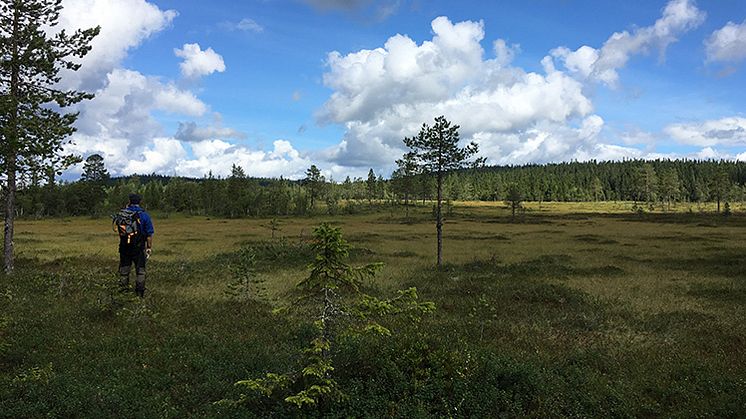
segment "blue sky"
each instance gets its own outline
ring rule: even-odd
[[[130,0],[64,0],[63,27],[73,28],[101,24],[102,33],[80,72],[64,80],[71,87],[97,92],[97,98],[80,106],[79,129],[69,150],[84,155],[100,153],[113,174],[156,173],[201,176],[208,171],[225,176],[234,162],[243,166],[250,175],[300,177],[312,162],[334,179],[364,175],[371,167],[387,176],[404,149],[400,140],[440,114],[461,125],[464,141],[475,140],[490,164],[514,164],[571,160],[672,157],[746,159],[746,65],[746,2],[735,0],[707,1],[681,0],[632,2],[575,0],[540,0],[507,2],[395,0],[258,0],[254,1]],[[75,167],[66,176],[74,178],[81,168]]]

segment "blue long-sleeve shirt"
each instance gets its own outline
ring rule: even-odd
[[[130,205],[126,208],[139,213],[141,233],[146,237],[153,236],[154,232],[154,227],[150,215],[142,208],[138,205]]]

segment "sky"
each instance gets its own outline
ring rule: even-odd
[[[57,30],[102,26],[78,72],[65,73],[59,87],[94,92],[96,97],[71,109],[81,113],[66,151],[83,156],[101,154],[111,175],[158,174],[194,177],[229,175],[233,164],[241,165],[249,176],[300,179],[313,163],[334,180],[366,175],[369,169],[388,177],[405,150],[402,141],[441,114],[460,127],[461,140],[476,142],[489,165],[507,165],[569,161],[673,158],[746,159],[746,2],[741,0],[660,0],[638,1],[572,0],[483,1],[397,0],[66,0]],[[63,178],[77,179],[83,164],[68,169]]]

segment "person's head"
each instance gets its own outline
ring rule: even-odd
[[[132,205],[139,205],[141,202],[141,197],[139,194],[133,193],[129,195],[129,204]]]

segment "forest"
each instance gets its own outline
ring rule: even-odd
[[[340,182],[325,178],[315,166],[308,169],[306,178],[298,180],[250,178],[244,168],[233,165],[231,177],[219,178],[209,174],[199,179],[146,175],[110,178],[102,157],[94,154],[87,159],[81,179],[73,182],[41,182],[39,174],[28,178],[19,191],[18,206],[19,216],[32,217],[89,215],[107,215],[126,203],[128,194],[136,191],[142,194],[147,208],[162,211],[228,217],[307,215],[318,211],[330,214],[359,212],[367,204],[409,205],[417,201],[432,201],[436,196],[435,176],[418,173],[405,174],[399,169],[386,179],[371,169],[367,178],[347,178]],[[639,207],[669,209],[679,203],[716,202],[719,212],[721,204],[744,201],[746,194],[746,163],[738,161],[686,160],[629,160],[613,162],[575,162],[538,165],[477,167],[452,171],[443,180],[444,199],[456,201],[509,201],[511,191],[518,194],[519,201],[560,202],[629,201],[639,203]]]

